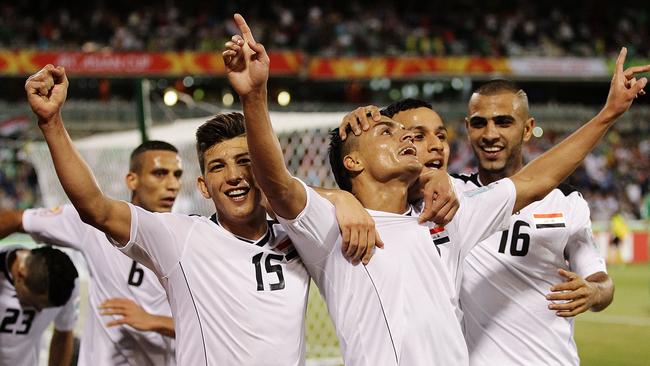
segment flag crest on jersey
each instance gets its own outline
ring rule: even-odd
[[[566,222],[564,214],[561,212],[557,212],[555,213],[537,213],[533,214],[534,223],[537,229],[546,228],[557,228],[566,226]]]

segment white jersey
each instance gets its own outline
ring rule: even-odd
[[[578,192],[565,185],[561,185],[542,200],[534,203],[511,216],[509,229],[493,235],[473,249],[465,261],[465,272],[460,299],[464,314],[464,327],[472,365],[579,365],[577,349],[573,339],[573,318],[558,317],[554,311],[548,309],[549,301],[545,298],[552,286],[566,280],[556,272],[560,268],[575,272],[584,277],[606,270],[604,260],[600,258],[593,241],[587,204]],[[463,180],[458,184],[466,189],[475,189],[481,186],[477,175],[461,176]]]
[[[9,261],[12,251],[25,248],[13,246],[0,248],[0,366],[33,366],[39,364],[39,353],[41,346],[41,339],[44,332],[53,321],[55,329],[62,331],[73,331],[78,315],[79,290],[77,281],[69,300],[62,307],[51,307],[45,308],[40,311],[30,307],[23,307],[17,298],[9,266]]]
[[[90,276],[89,293],[86,310],[87,317],[85,321],[80,348],[79,365],[96,366],[133,365],[170,366],[175,364],[174,339],[154,332],[140,332],[128,326],[106,327],[107,322],[121,317],[100,315],[99,305],[110,298],[127,298],[133,300],[151,314],[171,317],[171,312],[165,291],[156,275],[146,268],[129,258],[112,246],[104,233],[83,222],[74,207],[69,204],[53,209],[38,209],[26,210],[23,215],[23,227],[35,240],[71,248],[80,251],[86,260]]]
[[[460,325],[454,314],[456,292],[454,283],[437,247],[432,241],[428,226],[417,224],[417,218],[409,213],[402,215],[369,210],[380,236],[385,244],[385,249],[377,250],[367,266],[350,264],[341,254],[341,237],[333,205],[306,185],[307,202],[303,211],[293,220],[279,219],[293,240],[305,264],[318,286],[327,304],[339,338],[345,364],[349,366],[364,365],[464,365],[469,361]]]
[[[457,318],[462,322],[462,313],[459,301],[459,297],[464,271],[463,263],[468,254],[478,243],[496,233],[508,228],[516,199],[516,189],[511,180],[506,178],[495,182],[485,187],[476,187],[471,190],[461,189],[456,180],[452,180],[460,205],[459,209],[448,225],[441,227],[429,222],[431,238],[438,249],[445,265],[450,275],[454,290],[452,300]],[[413,214],[418,215],[423,207],[421,203]]]
[[[131,257],[148,266],[161,278],[170,302],[176,331],[177,357],[179,365],[304,365],[304,322],[308,293],[309,277],[291,242],[279,225],[270,223],[266,235],[256,241],[239,238],[208,218],[165,213],[151,213],[130,204],[131,226],[130,240],[121,250]]]

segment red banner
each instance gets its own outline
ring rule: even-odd
[[[0,75],[28,75],[37,71],[48,63],[59,66],[64,66],[70,75],[109,76],[172,76],[195,75],[224,75],[225,69],[220,53],[177,52],[157,53],[107,53],[53,52],[18,51],[0,51]],[[276,75],[297,75],[303,62],[302,54],[295,52],[272,52],[268,55],[271,59],[271,74]]]
[[[315,79],[338,79],[383,77],[398,78],[418,77],[436,74],[465,75],[488,74],[495,73],[508,75],[511,71],[506,58],[451,57],[373,57],[371,58],[313,58],[310,63],[308,75]]]

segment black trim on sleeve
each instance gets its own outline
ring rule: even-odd
[[[459,179],[465,182],[466,183],[470,182],[474,184],[478,187],[482,186],[479,180],[478,173],[466,174],[456,174],[454,173],[449,175],[453,178]]]
[[[580,195],[578,196],[582,196],[581,194],[576,187],[573,186],[566,183],[562,183],[556,188],[559,190],[566,196],[568,197],[571,193],[576,192]]]

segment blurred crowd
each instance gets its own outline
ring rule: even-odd
[[[38,206],[40,201],[40,194],[36,172],[31,164],[20,150],[0,147],[0,209],[24,209]]]
[[[632,56],[650,57],[650,3],[642,2],[629,5],[601,0],[564,2],[556,1],[534,2],[519,0],[497,0],[489,2],[462,0],[452,2],[403,0],[399,2],[356,0],[311,4],[305,1],[284,1],[262,2],[247,0],[234,2],[156,1],[145,0],[131,3],[123,0],[110,1],[66,2],[40,0],[35,2],[5,3],[0,5],[0,47],[50,50],[121,51],[161,51],[180,50],[219,51],[226,39],[237,31],[230,17],[237,10],[247,18],[259,40],[265,43],[267,49],[299,49],[313,55],[330,56],[355,55],[418,55],[543,56],[547,57],[576,56],[607,56],[618,51],[621,45],[627,45]]]

